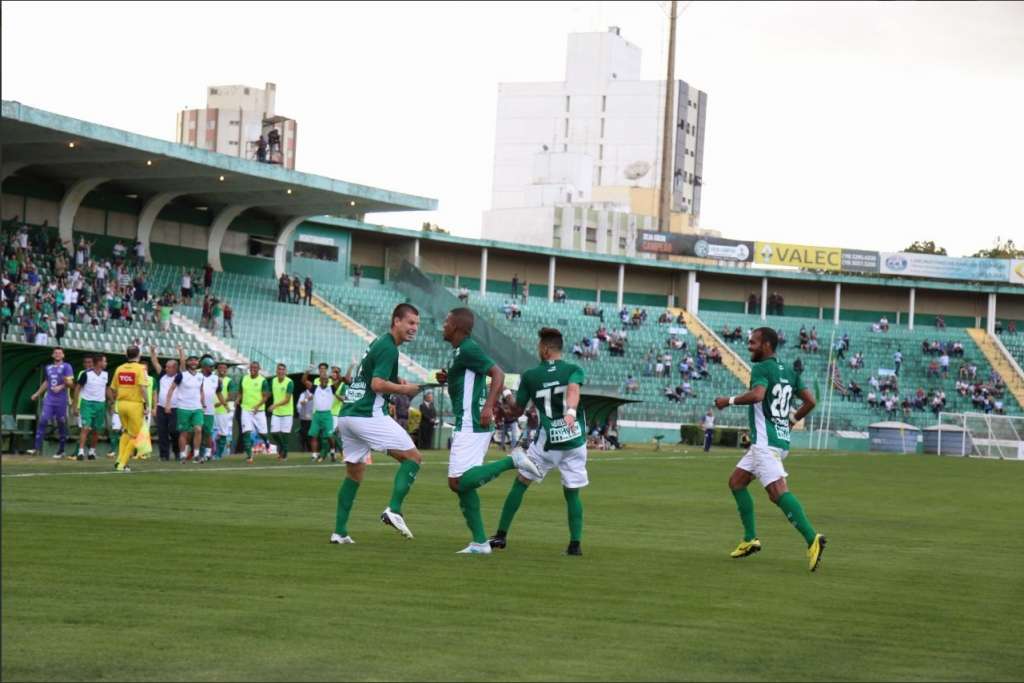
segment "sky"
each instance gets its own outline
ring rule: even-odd
[[[417,229],[425,219],[462,236],[479,237],[482,211],[489,209],[498,82],[563,80],[567,33],[620,27],[624,38],[642,48],[644,79],[664,78],[668,23],[666,2],[342,3],[65,3],[2,2],[2,98],[162,139],[173,139],[177,110],[204,106],[207,85],[277,83],[277,112],[298,120],[298,170],[439,199],[438,211],[370,216],[371,221]],[[728,237],[896,251],[919,239],[933,239],[954,255],[968,255],[1002,237],[1024,242],[1024,191],[1024,2],[935,3],[695,2],[680,2],[676,75],[709,94],[701,224]]]

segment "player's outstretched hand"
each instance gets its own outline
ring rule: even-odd
[[[717,397],[715,400],[715,407],[720,410],[724,409],[724,408],[728,407],[729,403],[728,398],[724,397]]]

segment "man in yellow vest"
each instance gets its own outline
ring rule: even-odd
[[[149,377],[147,369],[140,361],[140,349],[136,346],[129,346],[126,352],[127,361],[116,369],[111,380],[109,397],[116,402],[116,411],[120,417],[125,437],[120,440],[115,470],[121,472],[129,472],[128,462],[135,448],[135,440],[144,425],[144,416],[148,411],[149,393]]]
[[[235,399],[237,395],[237,384],[228,375],[228,364],[222,361],[217,364],[217,375],[219,383],[215,399],[214,415],[215,441],[214,460],[220,460],[226,446],[230,443],[233,430]]]
[[[287,460],[288,440],[292,431],[294,410],[294,384],[287,376],[287,369],[285,363],[278,363],[276,367],[276,374],[271,383],[272,399],[274,403],[270,406],[271,414],[271,425],[270,429],[272,441],[277,444],[279,460]]]
[[[267,426],[265,407],[271,396],[270,382],[260,374],[260,362],[252,361],[249,368],[249,373],[242,377],[240,384],[241,426],[245,447],[247,464],[253,464],[254,431],[266,440]]]

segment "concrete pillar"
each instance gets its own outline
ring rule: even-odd
[[[840,316],[841,288],[841,283],[837,282],[835,286],[835,290],[834,313],[833,322],[836,326],[839,324]]]
[[[698,301],[698,287],[696,275],[697,275],[696,271],[687,271],[687,284],[686,305],[685,307],[688,312],[696,313]]]
[[[914,325],[916,302],[916,288],[910,288],[909,293],[909,306],[908,325],[908,329],[912,331],[914,329]]]
[[[138,218],[137,239],[144,247],[146,261],[152,262],[151,251],[151,233],[156,219],[162,209],[181,193],[160,193],[147,200]]]
[[[554,300],[556,266],[556,257],[552,255],[549,259],[548,290],[548,301],[550,302]]]
[[[986,326],[986,330],[989,335],[995,335],[995,324],[997,313],[997,293],[988,293],[988,302]]]
[[[763,276],[761,283],[760,312],[760,318],[762,321],[766,319],[767,311],[768,285],[768,278]]]
[[[621,309],[623,305],[624,293],[624,272],[625,274],[624,264],[620,264],[618,271],[617,300],[617,309]]]
[[[78,209],[85,196],[99,185],[107,181],[107,178],[85,178],[77,181],[66,191],[59,205],[58,226],[60,239],[65,242],[73,241],[73,234],[74,220]]]
[[[225,207],[218,212],[210,229],[208,244],[208,261],[215,271],[223,271],[220,255],[222,243],[225,234],[232,221],[250,206],[246,205],[230,205]]]
[[[275,247],[275,276],[279,278],[282,274],[286,272],[286,259],[288,243],[292,235],[299,225],[310,217],[308,216],[297,216],[288,219],[283,225],[279,233]]]
[[[454,287],[456,290],[459,289],[460,285],[460,277],[457,273],[454,277]]]
[[[488,274],[488,248],[483,248],[481,252],[480,281],[480,293],[481,297],[486,296],[486,285]]]
[[[414,239],[413,248],[413,265],[417,268],[421,268],[420,253],[420,239]]]

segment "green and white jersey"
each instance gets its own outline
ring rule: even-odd
[[[750,387],[763,386],[766,391],[764,399],[749,406],[749,426],[752,446],[770,447],[788,450],[790,446],[790,407],[793,396],[804,389],[801,376],[775,358],[770,358],[754,364],[751,369]]]
[[[568,450],[584,446],[586,442],[585,412],[580,405],[576,418],[576,422],[571,431],[566,425],[564,417],[564,397],[569,384],[584,385],[584,373],[581,367],[559,359],[554,361],[547,361],[523,374],[516,396],[516,403],[525,408],[528,402],[532,400],[536,406],[546,441],[546,450]]]
[[[480,424],[480,414],[487,397],[487,374],[494,365],[494,361],[490,359],[475,340],[468,336],[454,349],[452,361],[447,371],[449,386],[449,392],[452,402],[455,419],[455,431],[489,432],[493,430],[493,425],[485,427]]]
[[[373,392],[371,388],[373,378],[380,378],[392,382],[398,382],[398,363],[399,357],[398,348],[391,334],[387,333],[377,338],[369,347],[364,355],[345,395],[344,406],[341,413],[341,417],[384,417],[388,415],[385,407],[388,402],[389,395]]]

